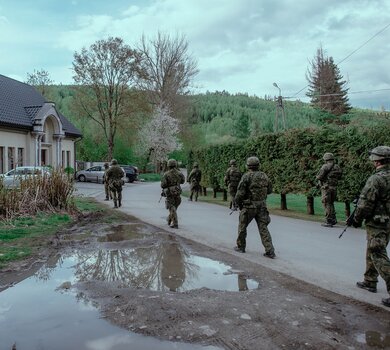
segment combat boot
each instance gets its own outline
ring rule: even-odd
[[[245,253],[245,248],[236,246],[236,247],[233,248],[234,250],[241,253]]]
[[[361,288],[373,293],[376,293],[377,291],[376,285],[367,283],[368,282],[362,281],[364,282],[358,282],[356,283],[357,287]]]
[[[114,201],[114,208],[118,208],[117,203],[117,201]]]
[[[121,207],[121,200],[118,200],[118,206]]]
[[[263,254],[263,256],[273,259],[276,257],[275,253],[273,252],[267,252]]]
[[[388,307],[390,307],[390,298],[386,298],[382,299],[382,304]]]

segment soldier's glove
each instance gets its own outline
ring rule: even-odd
[[[362,226],[362,222],[360,222],[356,221],[353,215],[351,215],[346,221],[347,226],[352,226],[356,228],[358,228]]]
[[[358,228],[362,226],[362,222],[360,222],[353,220],[352,225],[353,227]]]
[[[355,216],[351,215],[347,218],[346,223],[346,225],[350,227],[351,226],[353,226],[354,221],[354,217]]]

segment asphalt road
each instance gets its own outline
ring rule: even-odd
[[[384,281],[379,276],[378,293],[374,294],[355,287],[356,281],[362,281],[365,268],[365,253],[366,241],[365,230],[349,228],[342,238],[338,238],[344,226],[337,226],[333,228],[322,227],[319,223],[277,216],[271,216],[271,223],[269,227],[272,236],[277,258],[272,260],[263,256],[264,250],[257,229],[256,223],[252,222],[248,228],[247,247],[245,254],[233,252],[237,235],[238,217],[238,211],[229,216],[229,210],[225,207],[213,204],[198,202],[189,202],[186,198],[182,197],[182,203],[178,210],[179,222],[179,229],[172,229],[166,225],[167,210],[165,209],[164,198],[159,202],[161,192],[159,183],[138,183],[126,184],[123,191],[123,198],[121,210],[142,220],[171,232],[214,248],[229,253],[289,275],[337,293],[379,306],[382,298],[388,297]],[[104,201],[104,189],[102,184],[84,183],[77,183],[77,194],[94,197],[100,201]],[[113,202],[105,202],[111,207]]]

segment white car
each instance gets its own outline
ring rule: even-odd
[[[20,166],[13,169],[4,174],[0,174],[0,181],[2,181],[4,187],[9,188],[16,188],[20,186],[20,180],[25,179],[32,176],[50,176],[50,168],[46,167],[38,166]]]

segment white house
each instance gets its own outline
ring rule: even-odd
[[[4,76],[0,74],[0,174],[10,170],[17,166],[28,165],[50,165],[54,167],[75,167],[75,141],[81,138],[81,132],[61,114],[57,110],[54,103],[46,101],[44,97],[32,86]]]

